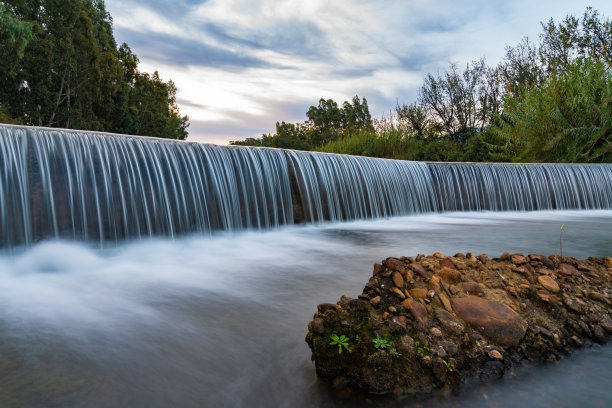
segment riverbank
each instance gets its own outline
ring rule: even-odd
[[[380,264],[375,264],[373,275],[356,299],[343,296],[337,304],[320,304],[310,324],[306,340],[310,347],[318,376],[330,380],[336,388],[354,387],[377,393],[393,392],[402,395],[429,394],[437,390],[448,392],[464,384],[492,381],[523,361],[553,361],[564,357],[577,348],[607,341],[612,333],[612,287],[612,258],[590,258],[583,260],[555,255],[549,257],[541,255],[503,254],[499,258],[489,259],[487,255],[459,254],[449,258],[437,252],[430,256],[388,258]]]

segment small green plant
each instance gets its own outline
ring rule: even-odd
[[[373,341],[374,344],[377,349],[383,349],[387,347],[388,347],[389,344],[387,340],[382,338],[380,338],[377,334],[377,336]]]
[[[450,363],[445,360],[442,360],[449,372],[452,372],[453,370]]]
[[[344,347],[347,351],[349,348],[349,338],[343,335],[337,336],[336,334],[332,334],[331,337],[332,341],[328,344],[332,345],[336,345],[338,346],[339,354],[343,353],[342,352],[342,348]]]
[[[431,351],[430,346],[427,344],[423,344],[422,346],[418,340],[415,340],[414,344],[418,354],[423,355],[427,352],[428,353],[432,352]]]
[[[399,353],[395,350],[391,349],[389,352],[389,353],[392,357],[393,358],[397,358],[401,357],[401,354]]]
[[[358,344],[360,341],[360,336],[357,334],[355,337],[355,340]]]

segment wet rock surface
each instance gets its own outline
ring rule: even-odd
[[[393,392],[400,395],[418,395],[429,394],[439,389],[444,392],[467,383],[490,382],[522,362],[553,361],[571,354],[574,349],[608,341],[612,333],[612,258],[578,260],[568,257],[503,253],[499,258],[490,259],[487,255],[460,254],[450,257],[436,253],[430,256],[389,258],[374,266],[374,273],[357,299],[344,296],[335,304],[320,304],[308,328],[306,339],[319,376],[330,381],[334,388],[353,387],[376,393]],[[337,345],[341,337],[344,345]]]

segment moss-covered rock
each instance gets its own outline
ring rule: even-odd
[[[376,393],[394,392],[400,394],[429,393],[438,388],[448,389],[473,380],[485,382],[501,376],[508,368],[526,359],[543,361],[556,360],[578,347],[608,340],[612,331],[612,267],[608,258],[579,260],[570,257],[512,254],[504,253],[500,258],[490,259],[484,254],[477,257],[470,253],[448,257],[436,252],[433,256],[389,258],[374,266],[374,273],[356,299],[344,296],[335,304],[320,304],[309,326],[306,338],[319,376],[330,381],[337,387],[351,386]],[[338,345],[340,337],[344,344]]]

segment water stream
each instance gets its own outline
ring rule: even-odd
[[[419,406],[422,402],[337,392],[317,379],[304,338],[317,303],[336,302],[341,295],[357,296],[370,275],[373,263],[390,256],[466,252],[499,255],[502,251],[551,254],[558,252],[560,225],[565,224],[564,255],[580,257],[612,255],[612,165],[422,163],[281,150],[212,146],[88,132],[0,125],[0,406],[15,407],[242,407]],[[441,406],[539,407],[612,406],[612,348],[606,345],[578,353],[577,357],[544,367],[526,367],[509,376],[502,383],[425,403]]]
[[[498,384],[423,403],[386,397],[338,393],[317,379],[304,338],[317,303],[337,301],[342,294],[356,297],[371,274],[372,264],[386,257],[441,251],[447,254],[470,251],[498,255],[503,251],[557,253],[560,224],[565,224],[564,254],[579,257],[609,255],[612,247],[612,211],[545,211],[522,213],[469,212],[397,217],[384,220],[331,223],[320,226],[289,226],[276,231],[227,233],[208,237],[197,235],[175,239],[156,239],[131,242],[106,250],[79,242],[49,241],[3,254],[0,263],[0,406],[176,407],[315,407],[358,406],[408,407],[434,404],[438,406],[536,407],[611,406],[612,349],[609,345],[581,352],[570,359],[544,367],[527,367]]]

